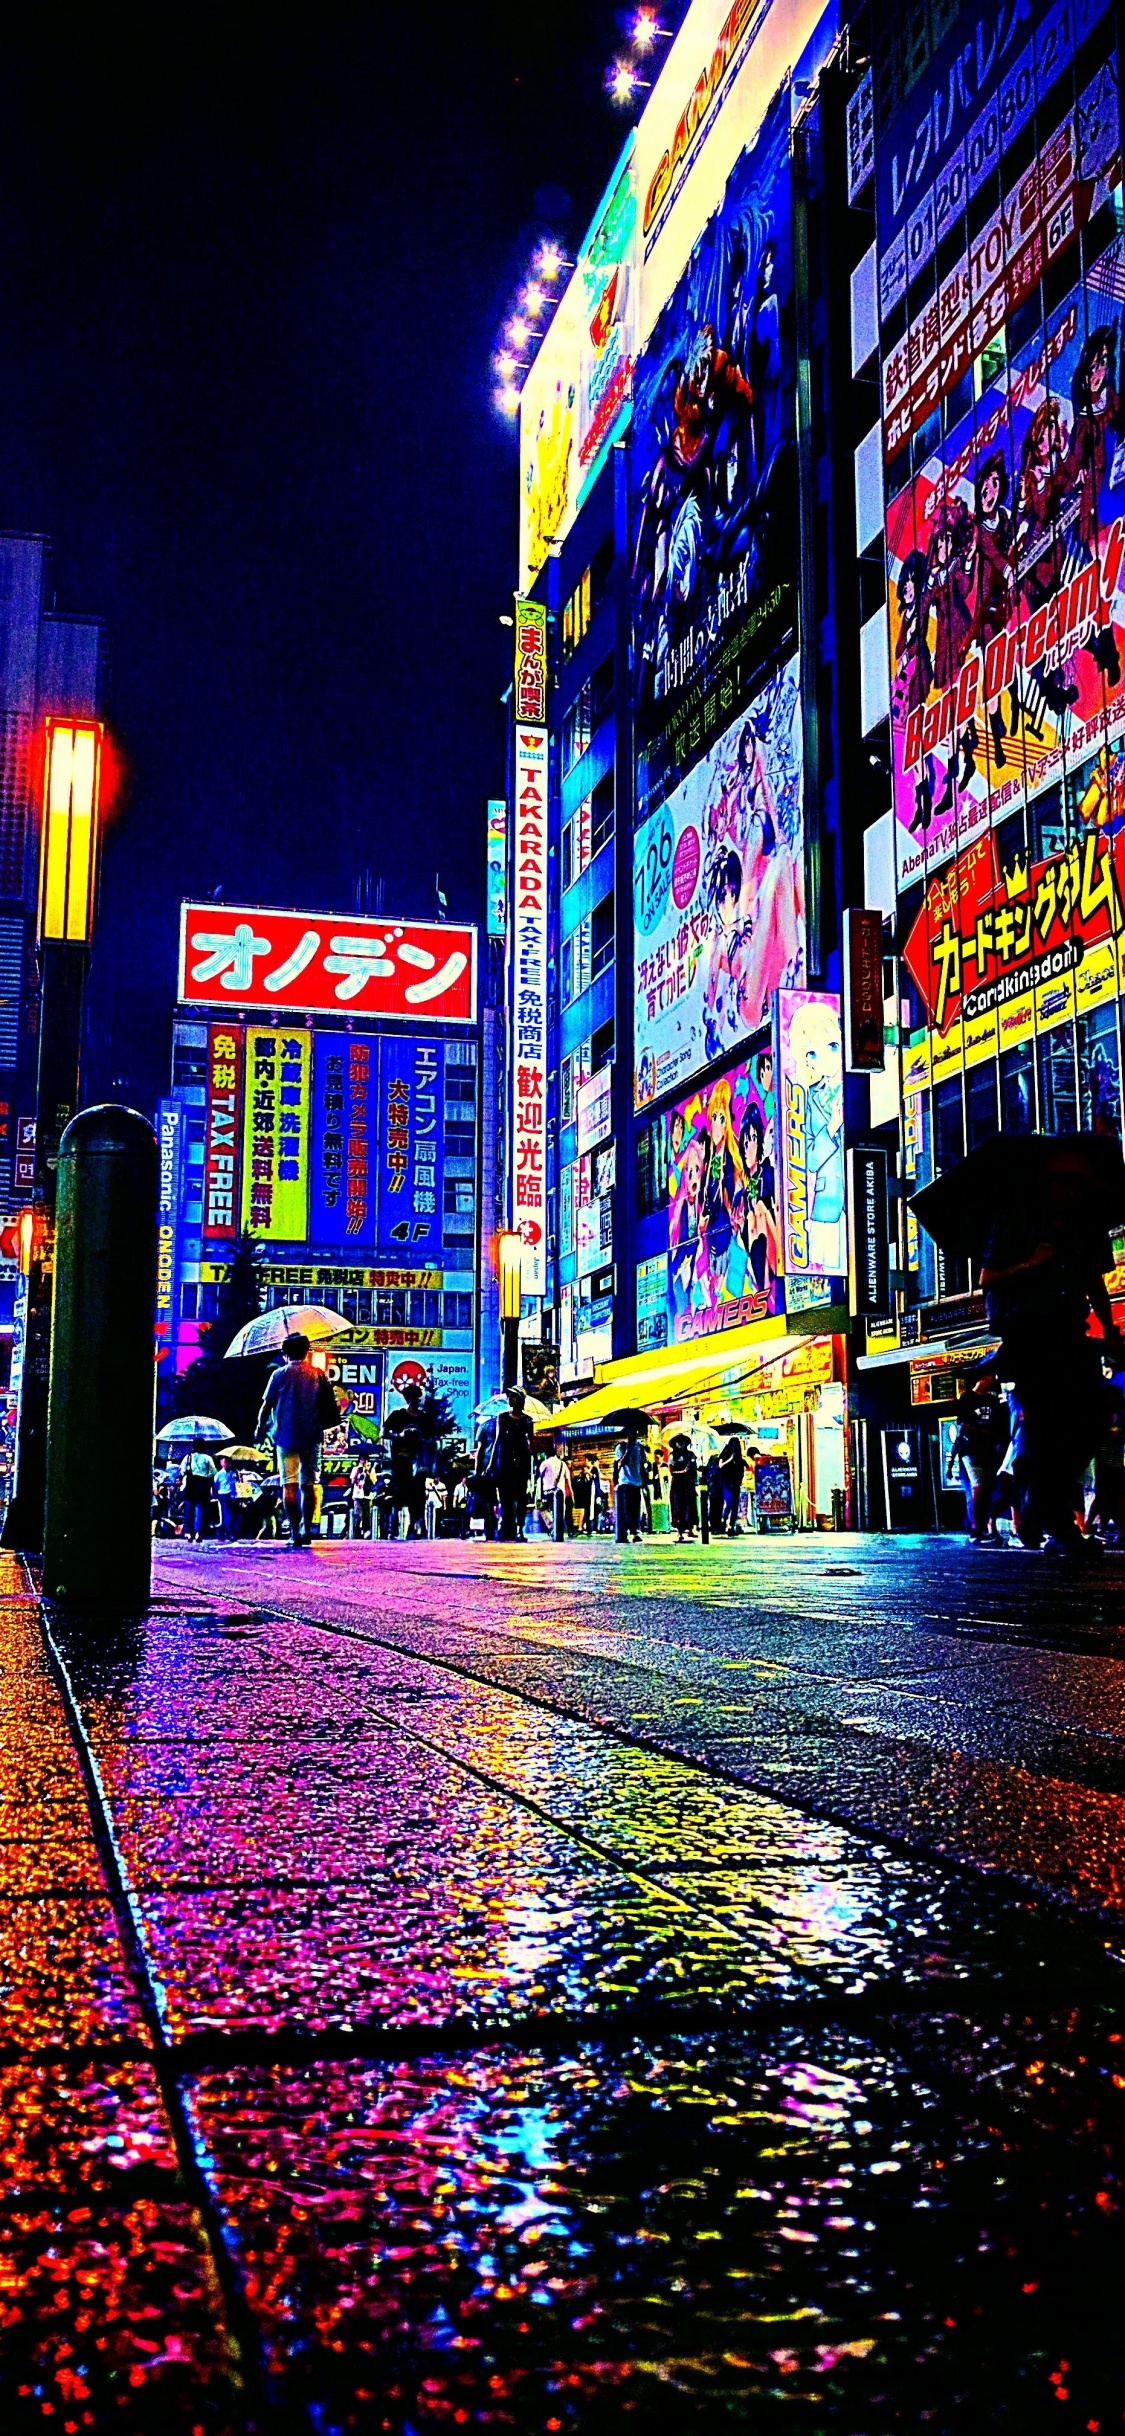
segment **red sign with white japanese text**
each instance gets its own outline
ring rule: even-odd
[[[969,1020],[991,1012],[1032,987],[1076,971],[1088,946],[1119,933],[1125,922],[1125,833],[1111,839],[1092,831],[1054,857],[1031,866],[1021,856],[1002,869],[992,833],[983,837],[932,880],[904,950],[904,960],[923,998],[929,1022],[942,1033],[962,1014]]]
[[[546,1174],[547,866],[547,737],[546,730],[517,728],[515,739],[515,791],[512,955],[512,1221],[523,1242],[523,1288],[530,1296],[546,1295]]]
[[[474,926],[236,907],[211,903],[182,905],[178,996],[183,1004],[265,1012],[321,1012],[415,1023],[476,1021],[476,930]]]
[[[203,1236],[209,1240],[233,1240],[238,1232],[238,1170],[243,1084],[245,1034],[242,1026],[212,1024],[208,1031]]]

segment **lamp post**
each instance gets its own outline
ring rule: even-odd
[[[505,1230],[497,1237],[497,1256],[502,1346],[502,1386],[505,1391],[517,1385],[519,1380],[519,1329],[522,1301],[522,1240],[518,1233]]]
[[[13,1358],[19,1357],[20,1381],[13,1442],[11,1492],[2,1535],[4,1545],[37,1551],[42,1545],[54,1250],[54,1217],[60,1139],[78,1108],[83,1020],[96,888],[102,724],[94,718],[50,715],[46,718],[37,928],[40,986],[33,1236]]]

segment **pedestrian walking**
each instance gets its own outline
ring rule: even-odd
[[[372,1484],[370,1470],[366,1459],[360,1456],[353,1467],[349,1489],[349,1537],[365,1539],[371,1537],[372,1504]]]
[[[496,1455],[494,1472],[499,1506],[499,1539],[504,1540],[524,1539],[532,1461],[533,1434],[531,1422],[525,1411],[525,1398],[522,1390],[513,1388],[508,1391],[508,1411],[498,1415],[494,1422]]]
[[[966,1496],[969,1539],[976,1544],[997,1536],[993,1511],[997,1475],[1010,1438],[1006,1413],[993,1388],[990,1375],[969,1383],[963,1390],[955,1410],[956,1429],[947,1464],[947,1479],[952,1481],[955,1466],[959,1468]]]
[[[1079,1142],[1070,1147],[1064,1137],[1052,1145],[1050,1161],[1036,1189],[1026,1188],[994,1219],[980,1272],[989,1323],[1002,1340],[996,1370],[1012,1382],[1022,1418],[1019,1470],[1023,1473],[1018,1532],[1024,1544],[1076,1556],[1088,1546],[1077,1523],[1083,1477],[1102,1436],[1106,1406],[1102,1350],[1120,1351],[1123,1342],[1114,1323],[1105,1278],[1114,1263],[1108,1235],[1092,1216],[1089,1165]],[[1104,1348],[1087,1335],[1087,1319],[1092,1310],[1103,1330]]]
[[[394,1507],[408,1516],[407,1537],[425,1536],[426,1482],[431,1468],[433,1451],[426,1425],[426,1416],[422,1387],[417,1381],[409,1381],[403,1390],[403,1405],[387,1415],[383,1433],[390,1446],[391,1494]]]
[[[295,1549],[310,1546],[316,1507],[321,1444],[326,1430],[337,1425],[340,1416],[335,1394],[326,1376],[311,1363],[308,1338],[295,1333],[284,1340],[282,1366],[273,1372],[267,1384],[254,1434],[258,1440],[270,1435],[276,1447],[279,1477],[291,1544]]]
[[[575,1457],[571,1475],[573,1500],[572,1521],[576,1530],[588,1535],[591,1529],[591,1508],[594,1491],[593,1477],[585,1453],[579,1452]]]
[[[737,1434],[732,1434],[718,1457],[718,1474],[723,1496],[721,1528],[728,1536],[741,1535],[739,1516],[742,1487],[745,1469],[741,1441]]]
[[[639,1545],[641,1540],[640,1522],[647,1469],[645,1454],[635,1426],[631,1426],[617,1449],[614,1462],[614,1486],[622,1507],[620,1538]]]
[[[216,1467],[202,1442],[196,1441],[182,1463],[180,1475],[183,1492],[184,1537],[200,1543],[208,1534]]]
[[[694,1451],[687,1435],[679,1432],[670,1441],[670,1471],[671,1519],[680,1545],[695,1537],[699,1521],[698,1498],[698,1469]]]
[[[561,1491],[564,1501],[564,1527],[567,1538],[574,1536],[574,1486],[570,1469],[564,1454],[553,1449],[545,1458],[540,1471],[539,1488],[540,1503],[548,1526],[553,1528],[555,1496]]]
[[[214,1482],[214,1492],[219,1504],[221,1538],[227,1542],[235,1540],[238,1535],[238,1515],[239,1481],[230,1456],[220,1456],[217,1475]]]

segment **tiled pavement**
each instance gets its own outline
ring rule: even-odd
[[[1010,1700],[1005,1743],[966,1691],[965,1663],[1008,1631],[999,1590],[964,1595],[964,1560],[881,1575],[879,1551],[838,1544],[828,1556],[749,1551],[734,1575],[572,1551],[161,1552],[157,1605],[114,1638],[54,1620],[54,1661],[15,1569],[0,1578],[5,2169],[14,2192],[1,2235],[0,2425],[56,2428],[585,2429],[1103,2427],[1125,2425],[1119,2309],[1124,2068],[1110,1866],[1085,1886],[1034,1858],[1027,1877],[1103,1907],[1099,1919],[911,1850],[906,1785],[897,1842],[848,1807],[875,1800],[885,1745],[922,1752],[940,1782],[959,1763],[941,1739],[960,1699],[967,1760],[1036,1781],[1033,1732]],[[1077,1765],[1118,1685],[1107,1591],[1073,1611],[1104,1680],[1078,1686],[1091,1652],[1030,1647],[1065,1628],[1025,1596],[1014,1649]],[[960,1646],[936,1616],[994,1603],[935,1693],[933,1732],[902,1733],[903,1685],[944,1671],[928,1645]],[[1009,1868],[1019,1819],[973,1859]],[[799,1805],[777,1798],[787,1731]],[[1075,1791],[1115,1802],[1104,1753],[1101,1782]],[[819,1787],[810,1747],[827,1718]]]

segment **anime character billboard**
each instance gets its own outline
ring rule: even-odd
[[[668,1301],[670,1340],[681,1341],[775,1314],[784,1307],[778,1277],[778,1237],[772,1048],[767,1048],[676,1104],[666,1120],[669,1210]]]
[[[843,1122],[843,1053],[840,997],[830,993],[783,990],[778,993],[775,1012],[775,1068],[777,1077],[780,1192],[780,1258],[785,1277],[842,1277],[847,1271],[845,1148]]]
[[[1117,235],[1032,338],[1006,361],[1002,348],[979,357],[979,401],[953,426],[942,448],[892,501],[886,516],[897,874],[900,888],[920,877],[1095,751],[1125,734],[1125,405],[1121,397],[1122,306],[1125,301],[1125,242]],[[1077,105],[1079,123],[1087,129],[1090,191],[1120,172],[1115,83],[1112,108]]]
[[[755,143],[742,155],[680,281],[655,325],[634,377],[633,443],[635,484],[633,589],[638,807],[641,816],[661,803],[792,646],[796,630],[796,483],[794,318],[789,167],[789,93],[786,87],[770,106]]]
[[[746,1041],[769,1020],[771,995],[781,984],[798,985],[804,977],[805,946],[801,723],[796,655],[636,833],[634,848],[634,1104],[643,1108]]]

